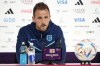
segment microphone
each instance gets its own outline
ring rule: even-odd
[[[62,47],[61,42],[62,42],[60,38],[58,41],[58,47],[62,48],[60,47]]]

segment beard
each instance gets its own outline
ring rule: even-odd
[[[43,24],[39,25],[41,26],[36,26],[36,29],[43,32],[47,30],[48,26],[49,25]]]
[[[46,31],[47,29],[47,25],[46,24],[42,24],[40,27],[41,31]]]

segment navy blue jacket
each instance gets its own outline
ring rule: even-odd
[[[33,42],[35,47],[36,47],[35,50],[36,57],[35,58],[36,63],[37,62],[42,61],[42,48],[45,47],[54,47],[52,48],[57,47],[58,47],[58,43],[60,43],[57,41],[61,40],[62,54],[62,60],[60,61],[55,61],[53,62],[58,64],[61,63],[61,64],[65,63],[66,57],[66,51],[65,40],[63,36],[63,32],[62,32],[61,28],[53,23],[52,22],[51,20],[49,23],[48,29],[46,31],[42,32],[36,29],[35,24],[33,21],[31,24],[30,24],[21,28],[20,29],[17,37],[16,52],[16,57],[19,64],[19,53],[20,55],[19,50],[22,43],[23,42],[25,42],[26,46],[29,47],[29,42]]]

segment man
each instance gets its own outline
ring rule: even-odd
[[[52,47],[50,48],[58,47],[59,41],[60,40],[61,40],[62,54],[62,60],[60,61],[55,61],[53,62],[59,64],[65,63],[66,55],[66,48],[64,40],[63,33],[60,27],[54,24],[50,19],[51,15],[50,17],[50,12],[48,6],[42,2],[38,3],[37,3],[34,8],[33,11],[33,15],[32,20],[34,21],[30,24],[21,28],[19,31],[17,38],[16,51],[17,60],[19,63],[19,49],[23,41],[24,43],[25,41],[26,46],[29,47],[29,42],[33,42],[35,47],[36,47],[35,50],[35,56],[36,54],[35,58],[35,62],[38,63],[44,63],[42,60],[42,48],[47,47]]]

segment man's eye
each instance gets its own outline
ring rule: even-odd
[[[47,18],[48,18],[48,16],[44,17]]]
[[[42,17],[38,17],[38,19],[42,19]]]

